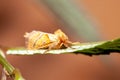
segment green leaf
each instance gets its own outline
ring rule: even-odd
[[[7,54],[11,54],[22,55],[26,55],[41,54],[65,54],[69,53],[76,54],[81,54],[92,55],[105,54],[109,54],[111,52],[120,52],[120,38],[117,39],[109,41],[96,42],[86,43],[73,44],[71,47],[64,49],[49,50],[47,49],[33,50],[28,50],[24,48],[12,48],[7,51]]]

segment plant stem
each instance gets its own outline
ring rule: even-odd
[[[4,56],[4,54],[2,50],[0,50],[0,63],[3,67],[14,80],[24,80],[24,79],[20,74],[20,72],[15,69],[7,60]],[[18,75],[18,73],[19,73],[19,74]],[[18,76],[19,76],[19,77],[18,78]],[[17,78],[16,79],[16,77],[17,77]]]
[[[12,74],[15,68],[2,56],[3,54],[4,53],[0,50],[0,55],[1,53],[2,55],[1,54],[0,57],[0,64],[6,69],[9,74]]]

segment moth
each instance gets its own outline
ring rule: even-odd
[[[61,32],[63,31],[59,29],[55,31],[54,34],[50,33],[48,33],[40,31],[33,31],[29,33],[26,33],[24,36],[26,40],[27,49],[31,50],[46,49],[50,49],[48,50],[53,49],[58,49],[70,47],[70,46],[72,43],[73,42],[69,41],[68,36],[63,32]]]

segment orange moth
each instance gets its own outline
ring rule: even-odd
[[[44,32],[40,31],[33,31],[29,33],[27,33],[23,36],[25,37],[27,41],[26,40],[27,48],[27,49],[31,50],[46,49],[59,49],[69,47],[72,43],[72,42],[68,40],[68,36],[63,32],[59,29],[55,31],[54,34]]]

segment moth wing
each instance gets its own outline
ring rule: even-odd
[[[43,48],[50,47],[47,45],[51,43],[51,41],[49,37],[48,34],[43,34],[36,42],[34,46],[35,49]]]
[[[33,46],[37,38],[39,37],[40,33],[36,31],[32,31],[31,33],[27,33],[24,35],[26,42],[27,48],[29,49],[33,49],[34,47]]]

